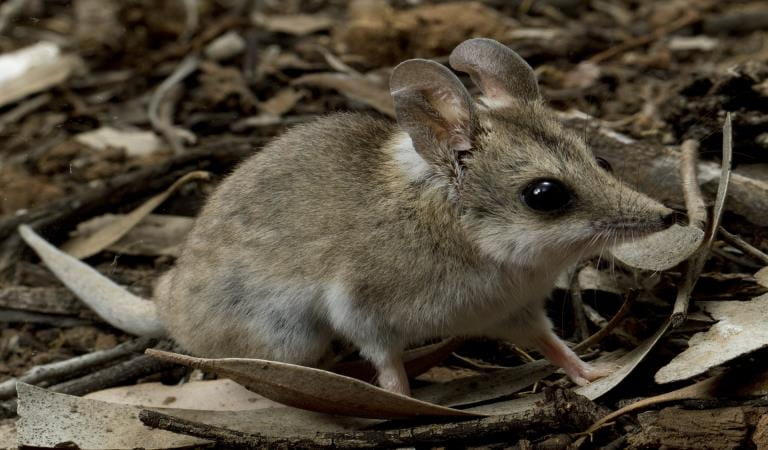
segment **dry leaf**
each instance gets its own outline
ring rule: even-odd
[[[494,372],[473,377],[464,378],[444,383],[430,385],[414,390],[413,397],[432,403],[448,406],[468,405],[513,394],[531,385],[554,372],[558,369],[543,359],[519,366],[500,370]]]
[[[137,413],[144,408],[128,405],[114,404],[52,392],[38,387],[20,383],[18,390],[20,419],[17,423],[21,444],[51,447],[60,442],[70,441],[80,444],[81,448],[168,448],[203,444],[202,440],[148,428],[139,421]],[[318,432],[340,432],[360,429],[378,423],[374,420],[332,416],[280,406],[282,407],[243,411],[216,411],[151,408],[157,411],[185,419],[209,424],[243,432],[257,433],[270,437],[313,437]]]
[[[708,331],[696,334],[689,340],[689,347],[656,373],[655,377],[656,383],[665,383],[682,380],[701,374],[714,367],[768,345],[768,293],[746,302],[736,301],[697,302],[700,307],[718,321]]]
[[[596,399],[608,392],[616,386],[628,376],[646,356],[668,329],[671,321],[667,320],[654,335],[647,339],[637,347],[617,360],[614,364],[618,368],[609,375],[594,381],[587,385],[576,388],[575,392],[592,400]]]
[[[706,379],[696,383],[676,390],[640,400],[621,408],[602,418],[590,427],[585,433],[594,432],[604,424],[626,413],[654,405],[676,401],[695,399],[714,399],[720,397],[742,397],[767,395],[768,391],[768,371],[756,374],[734,371]]]
[[[194,381],[178,385],[165,385],[161,383],[144,383],[107,389],[86,394],[83,398],[105,402],[144,407],[173,408],[196,410],[221,411],[234,411],[284,407],[284,406],[257,395],[231,380],[222,378],[216,380]]]
[[[380,112],[394,118],[394,105],[390,94],[388,88],[381,84],[362,76],[356,76],[338,73],[316,73],[302,76],[294,80],[292,84],[300,84],[309,85],[337,90],[343,94],[353,99],[364,103],[372,107]]]
[[[76,141],[95,149],[102,150],[108,148],[116,148],[125,150],[126,155],[131,156],[145,156],[153,153],[161,147],[161,140],[153,131],[129,130],[119,130],[108,126],[104,126],[95,130],[78,134],[74,138]]]
[[[635,241],[618,245],[611,249],[611,254],[620,261],[629,266],[644,270],[663,271],[674,267],[694,254],[704,240],[704,231],[695,227],[675,225],[665,230]]]
[[[757,283],[764,287],[768,288],[768,266],[763,268],[756,273],[755,272],[754,277]]]
[[[18,408],[19,419],[17,423],[18,441],[19,446],[55,447],[64,442],[72,443],[81,448],[98,448],[127,449],[140,447],[151,449],[174,448],[205,444],[205,440],[146,427],[137,419],[140,408],[83,399],[77,397],[54,393],[41,388],[23,383],[18,383],[17,388],[19,401]]]
[[[61,249],[74,257],[81,259],[94,255],[110,245],[116,242],[153,210],[162,203],[182,185],[194,179],[209,179],[210,173],[202,171],[194,171],[185,175],[163,192],[150,198],[134,210],[90,235],[74,237],[62,245]]]
[[[178,354],[150,349],[147,354],[169,361],[212,372],[232,379],[251,390],[272,400],[295,407],[323,413],[358,417],[392,419],[409,418],[423,416],[439,416],[470,417],[474,414],[428,403],[388,391],[358,380],[318,369],[266,360],[233,358],[221,359],[196,358]]]
[[[291,110],[295,106],[297,102],[303,98],[305,93],[291,88],[284,88],[279,91],[272,97],[268,100],[259,104],[259,108],[262,112],[272,116],[279,117]]]
[[[194,223],[194,218],[183,216],[149,214],[115,243],[108,246],[106,250],[122,254],[152,256],[172,256],[177,257],[180,253],[181,247],[186,237],[191,230]],[[115,220],[120,220],[124,215],[114,215]]]
[[[0,448],[9,449],[18,448],[16,427],[15,423],[2,423],[0,426]]]
[[[0,107],[16,101],[28,95],[48,89],[65,81],[73,73],[78,61],[76,57],[69,55],[62,55],[60,47],[55,43],[43,41],[16,51],[0,55]]]
[[[333,26],[334,22],[330,17],[318,14],[271,15],[262,14],[257,12],[250,17],[255,24],[264,27],[267,31],[284,33],[299,36],[310,34],[320,31],[329,29]]]

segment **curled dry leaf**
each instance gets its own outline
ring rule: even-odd
[[[302,76],[294,80],[292,84],[298,84],[309,85],[337,90],[343,94],[353,99],[364,103],[372,107],[382,113],[394,118],[394,104],[388,89],[385,85],[376,82],[366,77],[337,73],[316,73]]]
[[[635,241],[618,245],[610,250],[612,255],[626,265],[643,270],[662,271],[674,267],[694,254],[704,240],[705,232],[697,227],[674,225],[665,230]]]
[[[174,193],[182,185],[194,179],[209,179],[210,173],[202,171],[194,171],[185,175],[163,192],[154,196],[129,213],[110,223],[92,234],[73,238],[63,244],[61,248],[72,256],[81,259],[94,255],[110,245],[116,242],[152,211]]]
[[[196,358],[179,354],[151,349],[146,352],[155,357],[203,370],[210,371],[232,379],[249,389],[272,400],[295,407],[330,414],[370,418],[397,419],[427,416],[440,417],[471,417],[477,415],[432,404],[402,395],[393,393],[356,379],[313,368],[265,360],[232,358],[222,359],[212,359]]]
[[[718,321],[708,331],[696,334],[689,340],[689,347],[656,373],[655,377],[656,383],[665,383],[682,380],[704,373],[709,369],[768,345],[768,293],[747,302],[735,301],[697,302],[700,307]]]

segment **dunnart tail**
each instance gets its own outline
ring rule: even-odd
[[[21,225],[18,232],[28,245],[32,247],[50,270],[79,298],[107,322],[117,328],[133,335],[155,337],[164,337],[166,333],[159,319],[154,302],[136,296],[107,278],[88,265],[56,248],[38,235],[28,225]]]

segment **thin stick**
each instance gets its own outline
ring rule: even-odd
[[[151,96],[148,108],[148,116],[153,128],[162,134],[176,154],[180,154],[183,150],[183,146],[182,139],[189,139],[189,133],[174,127],[170,117],[162,117],[160,109],[162,104],[174,88],[189,75],[198,69],[199,62],[199,58],[193,54],[186,57],[176,68],[173,73],[160,84]]]
[[[118,345],[110,349],[97,351],[89,353],[65,360],[33,367],[23,375],[17,378],[13,378],[0,383],[0,400],[15,396],[16,392],[16,382],[23,382],[29,384],[35,384],[46,381],[60,380],[74,374],[134,353],[141,353],[147,348],[156,344],[156,340],[149,338],[139,338]]]
[[[570,288],[571,304],[573,310],[575,329],[575,336],[576,340],[581,340],[586,338],[589,334],[589,330],[585,314],[582,293],[579,283],[578,276],[571,276],[572,280]]]
[[[573,350],[578,352],[593,346],[599,342],[613,331],[629,312],[632,306],[639,295],[639,291],[631,290],[621,307],[606,325],[595,333],[573,347]]]
[[[594,64],[598,64],[634,48],[653,42],[673,32],[702,20],[701,11],[688,11],[686,14],[674,21],[664,26],[659,27],[649,34],[633,39],[628,40],[618,45],[603,51],[591,57],[588,61]]]
[[[701,192],[697,177],[698,157],[699,141],[688,139],[681,146],[681,156],[680,171],[682,187],[688,218],[690,225],[695,226],[703,230],[707,220],[707,213],[704,199]]]
[[[497,439],[507,440],[516,435],[521,435],[532,430],[545,429],[550,432],[562,428],[578,428],[579,424],[599,413],[601,409],[589,400],[570,391],[549,389],[545,392],[546,400],[543,405],[537,405],[535,412],[527,410],[512,414],[498,415],[460,422],[440,423],[388,430],[372,430],[341,432],[318,432],[310,437],[272,437],[256,433],[247,433],[183,419],[150,410],[141,410],[138,418],[147,426],[214,441],[218,445],[257,448],[381,448],[424,446],[437,446],[450,443],[487,442]]]
[[[686,263],[686,270],[683,282],[678,290],[676,299],[671,318],[671,325],[674,329],[686,321],[691,294],[707,260],[711,252],[715,236],[721,221],[730,180],[732,161],[732,125],[731,114],[727,113],[723,129],[722,161],[721,170],[721,175],[712,215],[708,223],[704,242],[699,249]]]
[[[720,235],[727,243],[740,250],[745,254],[751,256],[760,261],[764,265],[768,266],[768,255],[759,249],[753,246],[737,235],[730,233],[721,226],[718,229]]]

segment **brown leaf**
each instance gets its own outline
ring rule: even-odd
[[[146,353],[155,357],[191,367],[213,372],[232,379],[249,389],[269,399],[295,407],[329,414],[371,418],[398,419],[425,416],[468,417],[476,416],[475,414],[431,404],[402,395],[393,393],[361,381],[322,370],[290,364],[264,360],[232,358],[222,359],[211,359],[197,358],[159,350],[149,349]]]
[[[675,225],[663,231],[632,242],[621,244],[611,249],[611,254],[625,264],[643,270],[663,271],[674,267],[694,254],[699,248],[704,239],[705,234],[703,230],[692,226]]]
[[[251,17],[254,23],[263,27],[268,31],[273,32],[279,32],[299,36],[310,34],[329,29],[333,26],[334,22],[330,17],[318,14],[269,15],[257,13]]]
[[[64,243],[61,247],[62,250],[77,258],[82,259],[94,255],[110,245],[116,242],[152,211],[174,193],[182,185],[193,179],[209,179],[210,173],[202,171],[194,171],[185,175],[163,192],[149,199],[136,209],[89,235],[77,236]]]
[[[353,99],[364,103],[372,107],[380,112],[394,118],[394,104],[388,89],[382,85],[362,76],[355,76],[346,74],[334,73],[316,73],[302,76],[294,80],[292,84],[300,84],[309,85],[337,90],[343,94]]]

